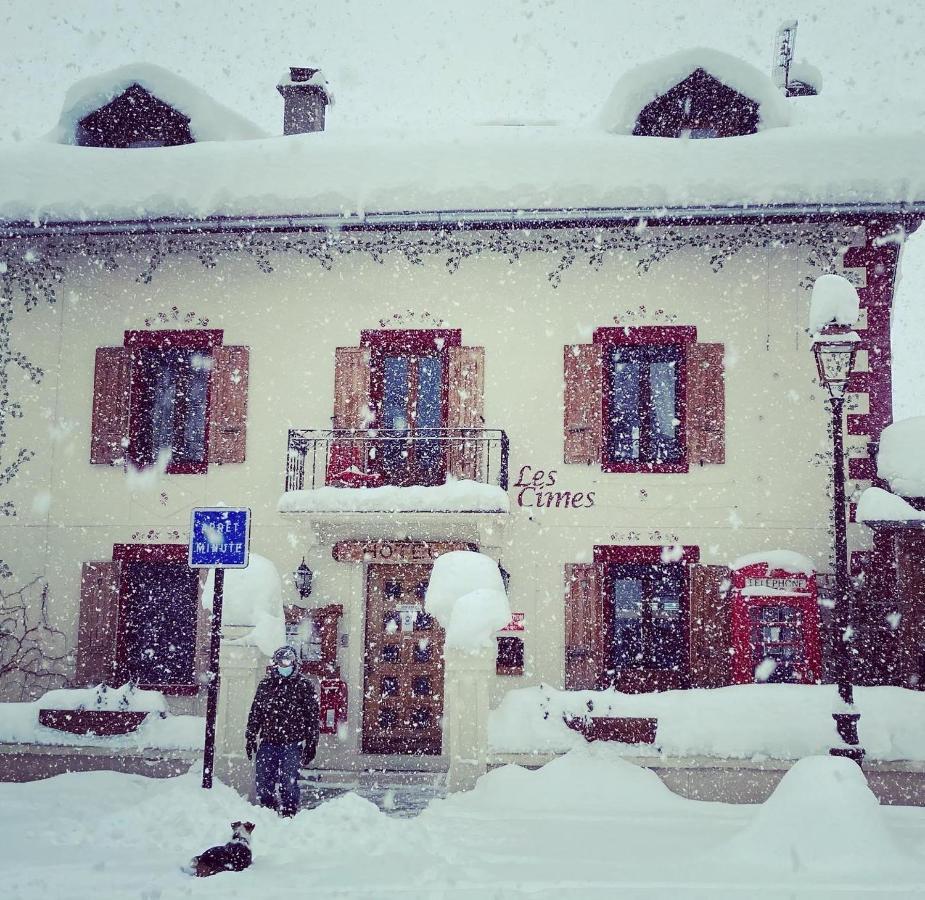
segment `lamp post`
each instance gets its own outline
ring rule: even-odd
[[[843,425],[844,403],[848,382],[855,363],[858,336],[846,328],[829,328],[815,336],[813,345],[820,381],[828,391],[832,417],[834,497],[834,536],[836,593],[833,618],[835,635],[834,658],[839,696],[849,711],[833,713],[838,733],[845,746],[830,748],[830,754],[849,758],[861,765],[865,752],[858,741],[857,725],[861,714],[855,711],[851,673],[851,658],[848,645],[851,632],[851,603],[848,564]]]

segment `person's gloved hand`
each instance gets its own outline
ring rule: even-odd
[[[315,753],[309,749],[308,744],[303,744],[303,747],[301,761],[301,766],[305,768],[309,767],[315,758]]]
[[[246,755],[249,760],[252,759],[258,748],[258,743],[256,738],[249,735],[246,739]]]

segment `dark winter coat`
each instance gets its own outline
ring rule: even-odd
[[[283,677],[274,669],[259,683],[249,714],[246,731],[247,742],[256,742],[258,735],[261,742],[276,744],[288,744],[305,741],[304,757],[313,757],[317,747],[319,732],[319,709],[314,688],[309,680],[298,673]]]

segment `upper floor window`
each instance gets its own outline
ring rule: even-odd
[[[206,471],[209,463],[244,462],[249,352],[247,347],[223,347],[221,330],[190,330],[186,331],[127,331],[122,347],[99,348],[96,355],[91,452],[91,462],[103,464],[164,465],[168,473],[197,473]]]
[[[337,347],[335,358],[334,432],[327,463],[327,483],[340,486],[401,485],[434,485],[444,483],[448,477],[478,479],[485,463],[481,437],[483,426],[484,348],[463,346],[460,329],[383,329],[362,331],[359,347]]]
[[[592,344],[566,346],[564,357],[565,392],[564,397],[564,462],[569,463],[600,463],[605,472],[686,472],[691,464],[721,463],[725,460],[724,345],[696,343],[696,328],[689,326],[601,327],[595,330]]]

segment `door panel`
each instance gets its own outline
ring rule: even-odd
[[[363,751],[367,753],[394,753],[424,755],[439,755],[442,745],[443,681],[443,628],[423,610],[423,601],[432,566],[395,564],[368,566],[363,728]]]

